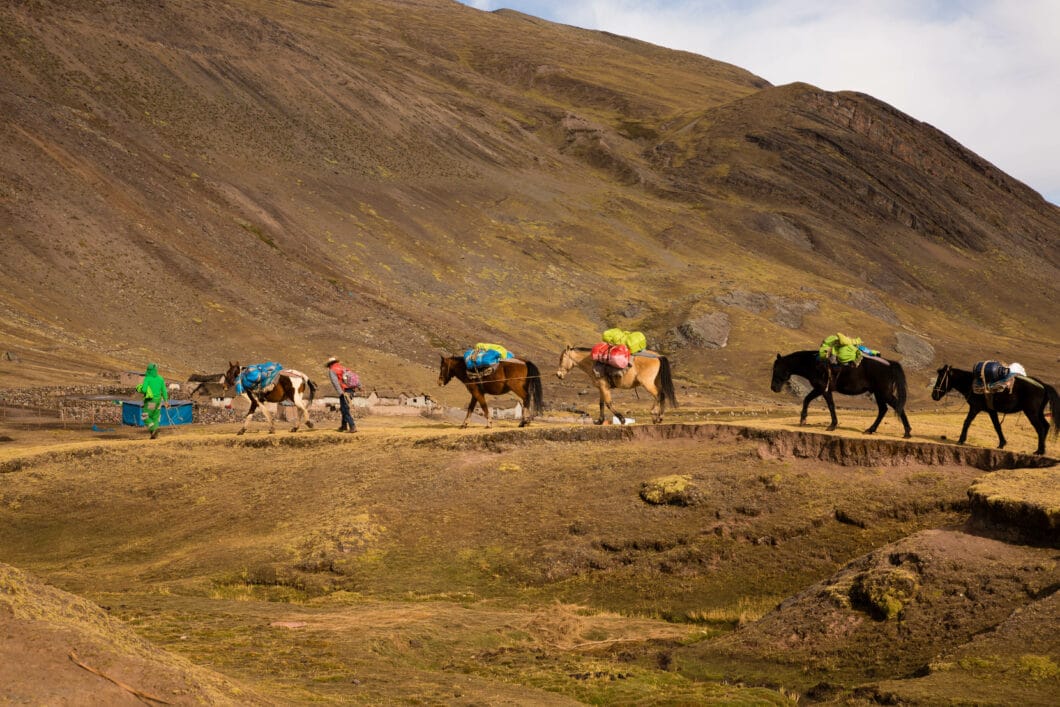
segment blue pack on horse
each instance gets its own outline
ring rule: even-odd
[[[907,385],[903,367],[897,362],[867,356],[856,366],[842,366],[834,372],[821,360],[819,351],[796,351],[785,356],[778,353],[773,365],[771,387],[772,392],[780,392],[793,375],[801,376],[810,383],[812,389],[804,398],[800,418],[800,425],[806,425],[809,402],[823,395],[831,416],[831,423],[827,428],[828,432],[835,430],[838,424],[832,392],[850,395],[872,394],[878,408],[878,414],[872,425],[864,431],[867,435],[875,433],[886,413],[888,406],[894,408],[904,427],[904,438],[911,438],[911,428],[904,409],[907,396]]]
[[[964,396],[969,405],[969,411],[963,424],[958,444],[965,444],[970,425],[977,415],[985,409],[991,420],[999,440],[998,449],[1004,449],[1006,442],[997,413],[1008,413],[1023,412],[1035,429],[1038,439],[1036,454],[1045,454],[1045,443],[1050,424],[1046,414],[1047,406],[1052,417],[1052,426],[1054,439],[1060,431],[1060,395],[1054,387],[1030,376],[1015,374],[1010,369],[1004,374],[995,366],[988,371],[986,364],[995,362],[981,362],[977,365],[978,371],[968,371],[955,368],[947,364],[938,370],[931,398],[937,402],[953,389]],[[1012,384],[1006,389],[1001,387],[1001,392],[976,392],[976,382],[987,376],[1002,376],[998,379]]]
[[[280,364],[273,362],[256,364],[242,368],[235,382],[235,392],[241,395],[248,391],[252,391],[263,394],[269,392],[275,384],[277,377],[283,368]]]
[[[600,417],[594,424],[610,424],[611,417],[605,418],[605,408],[624,425],[625,416],[615,409],[612,403],[611,389],[633,389],[641,385],[653,398],[654,402],[651,413],[653,423],[661,423],[665,406],[676,407],[677,403],[668,358],[653,351],[643,350],[631,357],[629,366],[624,369],[611,369],[601,373],[596,370],[597,362],[593,359],[591,347],[573,347],[568,345],[561,355],[556,375],[562,380],[570,370],[576,367],[582,370],[597,387],[600,397]]]
[[[285,369],[279,364],[272,362],[243,367],[237,362],[231,363],[222,380],[225,390],[234,387],[236,393],[246,398],[251,404],[238,435],[244,434],[253,415],[260,408],[269,424],[269,434],[275,432],[275,423],[265,403],[281,403],[289,400],[297,410],[297,418],[291,432],[297,432],[304,415],[306,428],[312,429],[313,425],[309,418],[308,405],[315,397],[316,385],[306,375],[292,369]]]
[[[466,428],[476,405],[480,406],[486,419],[486,428],[493,426],[485,395],[501,395],[511,392],[519,398],[522,404],[522,416],[519,427],[526,426],[543,407],[543,391],[538,368],[530,361],[517,358],[504,358],[501,353],[493,369],[486,368],[476,372],[469,372],[464,356],[441,356],[438,383],[442,387],[455,378],[463,383],[472,396],[461,428]]]

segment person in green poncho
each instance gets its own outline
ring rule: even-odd
[[[143,380],[135,389],[144,396],[143,413],[143,418],[150,433],[151,440],[157,438],[160,421],[162,404],[168,402],[168,392],[165,381],[158,373],[157,364],[149,362]]]

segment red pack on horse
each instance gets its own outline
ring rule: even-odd
[[[661,423],[665,406],[676,407],[677,403],[668,358],[653,351],[645,350],[632,356],[630,365],[623,369],[615,369],[615,374],[598,375],[594,369],[593,349],[588,347],[573,347],[568,345],[562,354],[556,376],[562,380],[568,372],[576,367],[584,371],[595,384],[600,394],[600,418],[595,424],[607,424],[611,418],[605,419],[605,407],[624,424],[626,418],[612,406],[611,388],[630,389],[641,386],[655,399],[651,414],[653,423]]]

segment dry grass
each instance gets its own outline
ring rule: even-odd
[[[964,467],[840,467],[804,459],[761,454],[760,443],[729,435],[618,442],[607,429],[540,424],[523,431],[501,422],[493,435],[424,419],[365,418],[356,437],[321,432],[234,437],[234,428],[174,429],[155,442],[133,439],[54,442],[55,431],[36,430],[1,448],[4,463],[22,462],[3,477],[0,519],[8,530],[0,542],[3,557],[56,585],[94,599],[150,640],[277,699],[381,701],[511,700],[604,702],[745,700],[784,703],[787,697],[768,689],[726,685],[715,679],[692,681],[673,669],[677,647],[706,641],[757,620],[781,599],[829,575],[864,552],[924,528],[952,525],[965,517],[965,489],[982,472]],[[669,472],[688,476],[704,496],[696,506],[650,506],[639,498],[641,483]],[[783,430],[792,419],[775,411],[702,409],[683,413]],[[867,424],[865,413],[845,411],[851,425]],[[952,423],[941,419],[923,423],[931,431]]]

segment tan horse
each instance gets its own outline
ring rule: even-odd
[[[605,407],[624,424],[625,417],[612,406],[611,388],[628,389],[643,386],[654,399],[651,415],[653,423],[661,423],[665,406],[676,407],[677,403],[668,358],[655,352],[646,350],[632,356],[632,366],[614,376],[602,372],[598,374],[591,356],[591,349],[587,347],[573,347],[568,345],[562,354],[556,374],[562,380],[568,372],[576,367],[584,371],[598,388],[600,396],[600,418],[595,424],[610,424],[611,418],[605,416]]]

